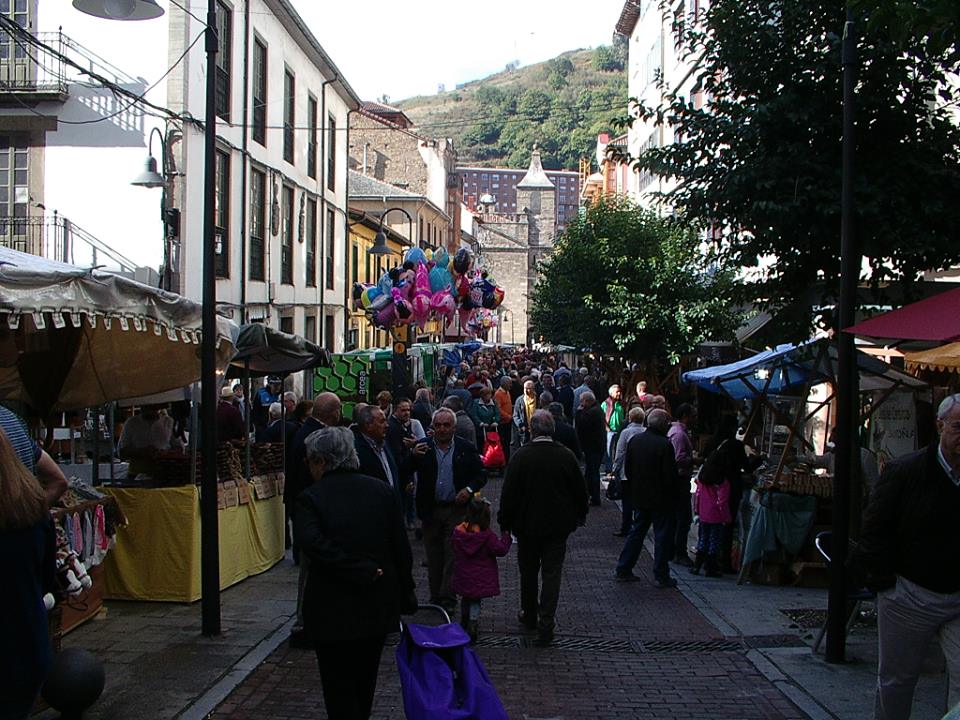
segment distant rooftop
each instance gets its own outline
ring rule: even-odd
[[[413,127],[413,121],[399,108],[375,101],[364,101],[361,106],[363,111],[393,123],[405,129]]]
[[[385,197],[390,198],[413,199],[422,198],[423,196],[363,174],[356,171],[350,170],[348,176],[349,194],[351,198],[366,198],[373,197],[378,198]]]
[[[517,188],[552,189],[556,187],[546,174],[542,166],[540,151],[535,147],[532,154],[529,169],[523,179],[517,184]]]

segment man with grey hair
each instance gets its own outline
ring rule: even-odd
[[[357,426],[355,434],[355,446],[359,462],[359,471],[363,474],[380,479],[395,490],[400,498],[406,490],[397,462],[386,442],[387,426],[387,419],[382,409],[376,405],[365,405],[353,415]]]
[[[479,441],[476,426],[464,409],[465,405],[457,395],[450,395],[442,402],[442,407],[450,409],[454,412],[456,419],[456,436],[473,445],[479,448]]]
[[[960,702],[960,538],[955,525],[960,514],[960,393],[945,397],[937,412],[938,441],[915,453],[888,462],[864,512],[861,536],[853,559],[865,572],[868,587],[877,591],[879,648],[878,681],[875,703],[876,720],[907,719],[911,714],[913,696],[920,669],[931,640],[938,635],[947,665],[950,708]]]
[[[307,463],[314,483],[297,498],[297,537],[304,556],[311,560],[304,601],[305,628],[315,647],[327,713],[330,718],[368,718],[375,693],[379,663],[386,637],[398,627],[400,614],[416,611],[411,550],[402,518],[398,496],[380,480],[356,472],[359,464],[351,431],[341,427],[329,427],[313,432],[305,441]]]
[[[521,578],[521,609],[518,620],[529,629],[538,631],[538,644],[548,644],[553,640],[563,564],[568,536],[585,522],[588,508],[586,486],[577,461],[573,453],[552,438],[555,428],[553,416],[546,410],[536,410],[530,421],[531,442],[515,451],[507,467],[501,497],[498,521],[502,529],[512,533],[518,537],[517,560]],[[543,585],[538,592],[541,576]]]
[[[417,516],[421,519],[425,554],[427,561],[431,603],[441,605],[451,611],[456,608],[456,597],[450,586],[453,569],[453,555],[450,540],[454,528],[464,520],[466,507],[473,493],[481,489],[486,483],[482,462],[476,446],[455,435],[457,416],[450,408],[442,407],[435,412],[432,419],[433,437],[414,446],[404,467],[417,472],[416,501]]]
[[[622,514],[620,530],[613,535],[620,537],[626,537],[632,523],[633,507],[630,486],[624,471],[624,462],[627,446],[632,438],[646,431],[644,410],[639,406],[634,406],[629,411],[627,416],[628,424],[620,433],[615,449],[612,472],[619,480],[621,484],[621,506]]]
[[[670,576],[668,563],[673,554],[677,501],[690,489],[679,476],[672,444],[666,437],[670,426],[670,416],[666,411],[654,409],[646,416],[647,430],[634,436],[627,444],[624,459],[624,472],[629,484],[633,506],[632,523],[617,564],[615,576],[618,581],[632,581],[640,579],[633,572],[649,528],[653,524],[655,545],[654,562],[654,575],[656,586],[663,588],[676,587],[676,580]]]

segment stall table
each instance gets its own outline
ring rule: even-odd
[[[193,602],[201,598],[201,532],[199,488],[190,486],[159,488],[105,487],[103,491],[115,498],[127,521],[127,526],[119,529],[116,546],[105,561],[105,597],[109,599]],[[251,494],[250,502],[219,510],[220,588],[225,589],[248,577],[264,572],[282,559],[285,553],[284,506],[280,495],[257,501]]]

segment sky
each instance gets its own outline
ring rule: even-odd
[[[362,99],[376,99],[386,94],[393,102],[419,94],[434,94],[442,83],[451,91],[456,85],[502,71],[508,62],[519,60],[522,66],[546,60],[565,51],[609,44],[624,0],[488,0],[484,3],[466,3],[455,0],[349,0],[345,3],[328,0],[290,0],[330,56]]]

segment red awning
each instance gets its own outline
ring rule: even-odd
[[[871,337],[946,342],[960,340],[960,286],[903,307],[866,320],[843,330],[849,333]]]

